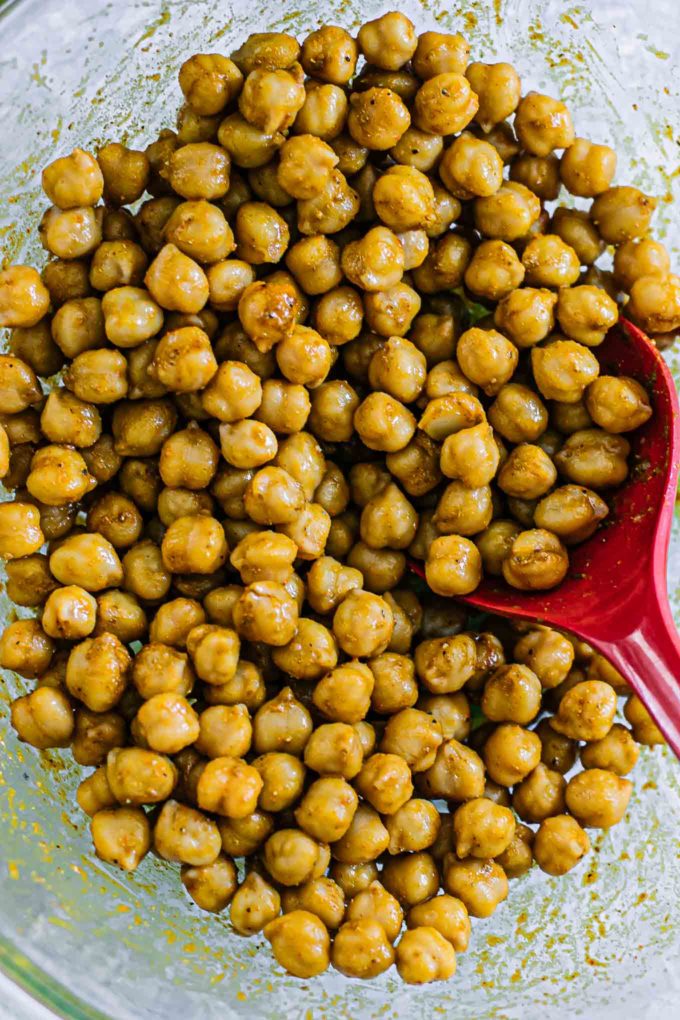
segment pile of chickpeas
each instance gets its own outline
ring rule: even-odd
[[[10,328],[8,352],[0,356],[0,473],[13,498],[0,504],[0,554],[7,563],[7,593],[25,612],[0,637],[0,665],[35,683],[10,709],[18,737],[39,749],[70,747],[75,761],[92,769],[77,791],[99,858],[130,872],[150,851],[181,866],[181,882],[199,908],[229,912],[236,933],[265,934],[280,965],[306,979],[332,966],[350,977],[372,978],[394,964],[407,983],[447,979],[470,938],[470,917],[487,918],[534,862],[551,876],[568,873],[590,849],[586,829],[615,825],[627,809],[639,746],[664,739],[642,705],[604,658],[559,631],[490,621],[473,633],[453,596],[472,592],[485,572],[525,591],[558,585],[568,569],[568,546],[587,539],[609,512],[605,496],[628,476],[629,433],[653,413],[646,390],[634,379],[601,373],[594,351],[624,312],[662,344],[680,330],[680,285],[663,246],[646,236],[656,201],[630,186],[611,186],[617,159],[611,148],[576,137],[568,110],[558,99],[523,90],[512,65],[471,63],[461,35],[417,31],[403,13],[389,13],[351,33],[325,25],[302,42],[285,33],[253,34],[231,57],[198,53],[181,66],[177,130],[164,130],[143,152],[117,142],[58,158],[42,172],[49,205],[39,229],[49,260],[42,270],[13,265],[0,272],[0,326]],[[428,588],[408,572],[407,557],[424,561]],[[555,205],[562,187],[590,208]],[[612,273],[595,266],[607,246],[615,246]],[[627,725],[615,721],[618,696],[624,694]]]

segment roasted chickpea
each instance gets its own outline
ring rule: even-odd
[[[577,684],[568,691],[560,701],[557,713],[550,721],[553,729],[573,739],[593,741],[604,738],[611,728],[616,710],[616,693],[610,685],[600,680],[588,680]]]
[[[634,379],[627,377],[601,376],[589,385],[586,394],[586,405],[593,422],[608,432],[617,434],[630,431],[643,425],[652,416],[652,409],[648,395],[643,386]]]
[[[453,828],[455,851],[459,858],[473,857],[482,859],[498,856],[506,850],[512,839],[515,829],[515,822],[512,813],[507,807],[497,804],[484,796],[469,801],[457,808],[453,820]]]
[[[509,553],[502,566],[503,575],[508,584],[521,590],[542,590],[554,587],[562,581],[567,572],[569,564],[568,552],[558,537],[547,530],[538,528],[521,532],[513,541]]]
[[[251,870],[232,898],[230,916],[231,923],[237,932],[244,935],[252,935],[262,930],[277,917],[281,909],[281,900],[278,891],[257,872]]]
[[[358,144],[374,150],[387,150],[395,146],[410,125],[411,117],[407,107],[399,96],[389,88],[373,87],[364,92],[351,93],[349,114],[347,120],[347,125],[350,135]]]
[[[534,856],[541,870],[552,875],[563,875],[575,867],[590,848],[590,842],[587,835],[576,820],[568,815],[564,814],[551,817],[542,822],[536,834],[533,849]]]
[[[558,469],[569,481],[582,486],[591,486],[599,489],[613,487],[624,481],[628,473],[627,457],[630,450],[629,443],[623,437],[609,434],[601,430],[593,428],[578,431],[568,437],[560,451],[555,455],[555,462]]]
[[[333,619],[333,632],[342,650],[348,655],[354,657],[368,657],[379,654],[385,650],[391,638],[394,626],[394,619],[388,604],[378,595],[357,589],[352,589],[336,610]]]
[[[474,218],[477,229],[487,237],[508,242],[516,241],[528,235],[532,227],[539,219],[541,212],[541,204],[537,196],[520,182],[510,181],[503,183],[495,193],[477,198],[474,204]]]
[[[126,871],[134,871],[151,847],[151,828],[146,815],[141,808],[118,808],[98,810],[92,818],[91,827],[94,848],[98,857],[108,863],[114,864]]]
[[[409,908],[432,897],[438,891],[440,883],[440,875],[434,858],[427,851],[391,857],[385,864],[382,873],[382,881],[386,888],[404,907]]]
[[[44,749],[68,746],[71,741],[75,726],[74,712],[67,696],[63,691],[45,686],[13,701],[11,705],[11,724],[20,740],[40,749]]]
[[[324,842],[334,842],[342,838],[349,829],[358,805],[358,798],[356,793],[346,780],[340,777],[325,776],[312,783],[302,798],[295,812],[295,817],[299,827],[315,839]]]
[[[314,977],[327,969],[330,961],[330,941],[327,928],[320,918],[306,910],[296,909],[267,923],[264,929],[265,936],[271,944],[273,953],[278,963],[296,977],[305,978]]]
[[[439,595],[448,596],[464,595],[474,590],[478,585],[481,579],[482,566],[480,553],[474,544],[469,539],[456,535],[443,535],[432,542],[427,557],[425,569],[427,581],[431,589]],[[486,526],[482,524],[477,530],[482,530]]]
[[[501,786],[511,786],[525,778],[539,763],[541,755],[541,740],[536,734],[515,724],[505,723],[496,727],[484,744],[483,753],[484,761],[489,777]]]
[[[477,248],[465,272],[465,284],[474,294],[491,301],[499,301],[521,285],[524,278],[525,270],[513,248],[503,240],[489,240],[481,243]],[[509,348],[513,346],[507,341]]]
[[[97,210],[90,207],[80,207],[62,211],[55,207],[50,207],[45,213],[40,223],[39,231],[43,247],[52,254],[63,260],[79,259],[92,254],[102,241],[102,231],[103,211],[100,206]],[[44,300],[45,291],[41,284],[34,287],[31,283],[31,278],[26,276],[27,271],[26,267],[15,267],[5,272],[12,274],[10,280],[16,279],[17,270],[21,270],[23,286],[30,285],[30,298],[34,309],[36,300]],[[32,325],[42,316],[35,316],[31,322],[8,322],[7,325]]]
[[[627,699],[624,709],[625,718],[631,725],[634,738],[638,743],[649,746],[665,743],[664,736],[637,695],[632,695]]]
[[[308,81],[306,88],[306,96],[295,120],[293,131],[297,134],[315,136],[328,143],[332,142],[342,132],[347,116],[348,102],[345,90],[334,84]]]

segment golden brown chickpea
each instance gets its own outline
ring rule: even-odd
[[[588,213],[580,210],[562,207],[558,207],[554,212],[551,223],[551,230],[576,252],[579,261],[582,265],[591,266],[604,250],[605,246],[595,226],[591,223]]]
[[[224,119],[218,128],[218,141],[237,166],[247,169],[259,168],[269,162],[283,143],[285,137],[280,134],[270,134],[252,125],[239,113],[235,112]],[[244,196],[243,201],[248,201]]]
[[[226,756],[209,760],[201,774],[197,786],[197,796],[198,804],[203,810],[237,819],[246,817],[255,810],[264,783],[257,770],[240,759]]]
[[[253,767],[259,772],[264,784],[259,797],[258,803],[261,809],[274,812],[287,810],[299,799],[304,786],[305,768],[298,758],[290,754],[271,752],[252,760]]]
[[[465,200],[496,194],[502,183],[503,162],[493,146],[468,134],[462,134],[444,153],[438,168],[439,174],[446,188],[459,199]]]
[[[665,743],[665,739],[662,733],[637,695],[632,695],[627,699],[624,709],[625,718],[630,723],[634,738],[638,743],[648,746],[652,746]]]
[[[204,272],[198,263],[183,253],[173,244],[165,244],[149,267],[144,282],[155,301],[164,309],[186,313],[197,313],[204,307],[209,296],[209,285]]]
[[[416,905],[409,910],[406,918],[407,928],[412,929],[418,929],[422,926],[434,929],[459,952],[463,952],[467,949],[471,931],[471,927],[467,908],[461,900],[447,894],[440,894],[429,900]]]
[[[126,740],[127,732],[125,720],[120,714],[113,712],[92,712],[84,708],[77,708],[76,713],[76,724],[71,749],[74,759],[79,765],[96,766],[105,763],[108,753],[112,750],[120,747]]]
[[[544,718],[535,729],[542,743],[541,761],[551,770],[555,770],[562,774],[570,771],[576,760],[578,746],[576,742],[561,734],[556,733],[552,728],[548,718]]]
[[[63,584],[76,584],[88,591],[95,592],[120,584],[123,578],[122,566],[114,548],[103,536],[92,534],[79,534],[69,536],[50,555],[50,569],[55,578]]]
[[[574,739],[591,741],[600,740],[605,737],[611,728],[616,710],[616,692],[609,684],[599,680],[588,680],[577,684],[568,691],[560,701],[557,714],[550,720],[552,726],[557,732]]]
[[[363,759],[363,750],[358,734],[353,727],[344,723],[328,723],[320,726],[312,733],[305,746],[304,753],[305,764],[314,771],[324,776],[340,776],[345,779],[353,779],[361,770]]]
[[[291,689],[287,686],[279,692],[276,697],[262,705],[257,712],[253,721],[253,741],[255,751],[259,754],[270,752],[284,752],[301,756],[312,732],[312,721],[309,712],[295,697]]]
[[[524,277],[524,269],[515,251],[505,241],[495,240],[481,242],[477,248],[465,272],[465,284],[474,294],[491,301],[500,301],[521,284]],[[475,330],[475,334],[483,332],[480,330]],[[509,349],[513,346],[507,341]]]
[[[196,142],[179,147],[172,152],[162,173],[176,193],[189,201],[220,199],[226,195],[229,185],[230,155],[223,147],[209,142]]]
[[[528,243],[522,255],[522,264],[526,272],[527,282],[533,286],[562,288],[571,286],[579,277],[580,265],[575,251],[566,244],[557,235],[543,234],[535,237]]]
[[[413,789],[410,770],[407,764],[399,755],[379,753],[369,756],[355,779],[355,785],[361,796],[383,815],[391,815],[410,799]]]
[[[281,829],[273,833],[265,843],[264,852],[264,861],[269,873],[276,882],[285,886],[297,886],[317,876],[315,874],[320,847],[319,843],[298,829]]]
[[[49,321],[45,318],[33,326],[25,327],[17,327],[12,329],[8,348],[8,353],[25,363],[31,368],[36,375],[47,377],[56,374],[63,365],[64,359],[61,351],[52,338]]]
[[[91,817],[101,810],[114,808],[118,805],[108,783],[106,766],[100,766],[91,775],[82,780],[78,787],[76,797],[79,807]]]
[[[633,283],[626,312],[644,331],[650,334],[663,334],[670,333],[677,329],[680,322],[680,278],[673,274],[660,275],[655,274],[642,276]]]
[[[342,650],[349,656],[365,658],[379,654],[385,650],[391,638],[394,625],[394,619],[388,604],[378,595],[357,589],[353,589],[336,609],[333,619],[333,631]]]
[[[207,334],[200,327],[188,326],[166,333],[158,343],[150,369],[151,374],[165,387],[172,392],[185,393],[195,392],[207,386],[217,371],[217,363]]]
[[[91,292],[89,281],[89,267],[87,261],[54,259],[46,264],[41,275],[43,284],[47,288],[53,306],[57,307],[69,300],[82,299],[88,296]]]
[[[196,741],[200,731],[198,716],[188,702],[183,696],[170,692],[165,692],[153,696],[140,707],[135,722],[140,736],[151,749],[168,754],[175,754]]]
[[[203,515],[181,517],[172,523],[165,533],[161,547],[164,566],[173,573],[188,573],[211,574],[224,564],[228,550],[222,526],[215,518]]]
[[[384,886],[400,903],[403,907],[409,908],[432,897],[437,893],[440,883],[440,875],[434,858],[427,852],[397,855],[386,861],[381,876]]]
[[[477,62],[469,65],[465,73],[479,101],[479,108],[475,118],[484,132],[488,133],[494,126],[499,124],[517,110],[521,95],[521,85],[519,76],[512,65],[505,63],[488,64]]]
[[[474,205],[474,218],[477,229],[487,237],[511,243],[525,237],[539,219],[541,212],[540,200],[520,182],[509,181],[504,183],[493,195],[476,198]]]
[[[641,237],[648,231],[650,221],[657,204],[657,199],[646,195],[638,189],[630,186],[616,186],[602,191],[595,199],[590,210],[590,217],[605,242],[618,245]]]
[[[244,537],[234,550],[230,559],[231,564],[239,571],[243,584],[251,584],[258,581],[275,581],[283,585],[288,582],[293,570],[292,564],[297,554],[297,548],[294,542],[283,535],[268,531],[254,533]]]
[[[515,118],[515,130],[522,147],[530,153],[540,157],[546,157],[555,149],[566,149],[574,143],[574,129],[569,111],[562,102],[536,92],[529,92],[523,97],[518,106]]]
[[[443,740],[442,728],[436,718],[426,712],[408,707],[391,716],[385,728],[380,747],[384,753],[401,756],[413,772],[421,772],[431,767],[434,762],[437,751]]]
[[[560,176],[567,189],[574,195],[587,198],[593,198],[610,188],[611,182],[616,171],[617,159],[616,153],[609,146],[596,144],[577,136],[567,147],[560,160]]]
[[[351,137],[360,145],[379,151],[390,149],[396,145],[410,125],[411,119],[408,109],[397,93],[388,88],[373,87],[364,92],[353,92],[350,97],[350,107],[347,125]]]
[[[561,185],[559,173],[559,159],[553,154],[543,157],[523,153],[513,160],[510,171],[510,179],[522,183],[543,201],[553,201],[558,197]]]
[[[110,749],[106,761],[106,774],[109,788],[119,804],[138,806],[138,805],[164,802],[171,795],[177,780],[177,770],[170,760],[163,755],[150,750],[136,747]]]
[[[126,871],[134,871],[151,846],[151,833],[150,824],[144,811],[138,808],[114,808],[97,811],[92,818],[91,830],[95,852],[101,860],[119,867]]]
[[[317,683],[312,696],[312,700],[316,708],[327,718],[334,721],[351,724],[359,721],[364,718],[370,707],[370,701],[374,685],[374,679],[371,670],[363,664],[355,660],[335,668]]]
[[[330,876],[340,887],[350,900],[370,886],[372,882],[377,881],[379,874],[376,864],[372,860],[367,862],[357,864],[334,861],[330,870]]]
[[[418,707],[424,712],[434,717],[439,725],[444,740],[464,741],[469,735],[470,731],[471,709],[466,695],[460,692],[454,694],[436,695],[419,698]]]
[[[109,291],[103,296],[101,307],[104,318],[104,326],[108,339],[117,346],[124,348],[135,348],[159,332],[163,324],[163,314],[159,306],[144,288],[123,286]]]
[[[215,263],[227,257],[233,250],[235,246],[233,234],[221,210],[216,206],[204,200],[183,202],[173,212],[165,225],[165,236],[168,242],[175,244],[178,249],[200,263]]]
[[[128,684],[131,659],[127,650],[114,634],[106,633],[92,638],[88,638],[73,648],[70,654],[66,671],[66,685],[70,693],[81,701],[94,712],[106,712],[119,702]]]
[[[443,138],[439,135],[430,133],[411,126],[403,133],[398,141],[390,150],[389,155],[399,164],[412,167],[424,173],[434,169],[443,150]]]
[[[399,282],[403,274],[404,256],[403,249],[396,235],[386,226],[378,226],[371,229],[362,239],[349,243],[342,251],[342,268],[349,281],[367,291],[380,291],[388,288]]]
[[[396,12],[388,12],[380,17],[363,24],[358,33],[359,48],[369,64],[387,70],[397,70],[409,61],[416,51],[418,41],[413,23],[403,14]]]
[[[597,741],[591,742],[581,749],[580,755],[581,761],[586,769],[608,770],[618,776],[625,776],[632,770],[638,759],[640,750],[630,730],[621,724],[615,723],[605,737]]]
[[[48,559],[44,554],[31,554],[20,559],[7,562],[5,567],[7,575],[6,588],[7,594],[11,601],[18,605],[32,607],[42,605],[51,592],[58,587],[57,583],[49,572]]]
[[[540,712],[542,690],[540,681],[534,672],[525,665],[512,664],[502,666],[495,670],[486,682],[481,704],[485,717],[495,722],[514,722],[524,726]],[[494,853],[487,856],[496,856]]]
[[[495,396],[504,384],[512,377],[518,362],[518,352],[516,346],[495,330],[484,330],[474,327],[462,333],[459,339],[456,352],[456,356],[460,369],[469,380],[482,388],[488,396]]]
[[[209,266],[206,273],[209,286],[210,304],[215,310],[220,312],[235,311],[244,292],[255,280],[255,271],[248,263],[238,259],[226,259]]]
[[[515,724],[506,723],[497,726],[486,742],[483,749],[484,763],[490,778],[501,786],[511,786],[525,778],[540,763],[541,753],[541,741],[537,735]]]
[[[396,948],[396,965],[400,976],[405,983],[418,985],[441,980],[447,980],[455,974],[456,968],[455,950],[448,940],[434,927],[427,925],[418,925],[405,932]]]
[[[81,400],[65,389],[56,388],[49,393],[40,417],[40,427],[45,436],[53,443],[70,445],[78,447],[89,447],[99,439],[102,429],[101,416],[97,408],[92,404]]]
[[[389,942],[393,943],[400,932],[403,920],[403,911],[398,901],[382,885],[379,881],[374,880],[363,889],[353,896],[347,909],[347,921],[351,922],[369,920],[373,920],[381,926]]]
[[[475,671],[477,654],[474,640],[468,634],[456,634],[422,641],[416,648],[414,658],[415,668],[422,685],[435,694],[447,694],[460,690]]]
[[[618,319],[618,309],[615,301],[600,288],[585,285],[560,289],[556,313],[561,327],[567,336],[589,346],[597,346],[604,338],[608,330],[614,326]]]
[[[343,921],[345,914],[345,898],[344,893],[340,886],[330,878],[321,876],[310,880],[297,888],[288,888],[283,890],[282,895],[283,912],[287,914],[297,910],[304,910],[318,917],[329,930],[336,930]]]
[[[46,540],[41,527],[40,512],[37,507],[29,503],[15,502],[1,502],[0,507],[0,556],[5,560],[13,560],[36,553]]]
[[[219,54],[195,54],[183,63],[179,72],[179,83],[188,103],[195,112],[202,116],[210,116],[218,114],[236,97],[243,81],[243,76],[233,61]]]
[[[289,34],[273,32],[251,34],[237,51],[232,54],[232,58],[243,74],[248,74],[253,70],[260,67],[267,69],[288,68],[297,60],[300,54],[300,47],[296,39]]]
[[[622,437],[609,434],[599,429],[592,428],[578,431],[568,437],[563,446],[554,459],[558,469],[569,481],[582,486],[591,486],[598,489],[613,487],[624,481],[628,474],[627,458],[630,451],[630,444]]]
[[[484,766],[480,757],[476,752],[454,739],[448,739],[438,749],[434,764],[423,775],[423,788],[427,795],[434,798],[440,797],[447,800],[460,801],[482,796],[484,791]]]
[[[239,660],[240,644],[239,638],[234,630],[215,624],[205,623],[193,628],[187,636],[186,646],[197,673],[204,682],[211,685],[224,685],[234,678]]]
[[[293,123],[298,112],[304,103],[306,94],[303,84],[286,70],[258,68],[248,73],[239,96],[238,105],[242,116],[251,124],[270,135],[287,130]]]
[[[103,303],[98,298],[86,297],[65,302],[55,313],[51,326],[52,336],[56,344],[67,358],[73,358],[86,350],[103,346],[105,341]],[[108,304],[112,299],[109,295],[104,295]],[[160,328],[162,321],[162,315],[156,329]]]
[[[307,910],[297,909],[268,922],[264,929],[265,936],[271,944],[275,959],[287,971],[297,977],[308,978],[317,976],[328,968],[330,960],[330,940],[327,928],[321,919]]]
[[[416,852],[428,849],[436,842],[441,823],[439,815],[433,804],[429,800],[410,799],[384,820],[390,836],[388,852],[393,855],[399,854],[405,851]]]
[[[453,854],[447,854],[444,860],[443,871],[443,884],[446,891],[453,896],[461,900],[470,915],[477,917],[488,917],[493,913],[500,902],[508,897],[508,881],[502,867],[495,861],[470,858],[460,861],[455,858]]]
[[[355,914],[354,918],[349,919],[339,928],[333,944],[332,957],[333,967],[348,977],[365,979],[374,978],[389,968],[394,961],[394,951],[384,927],[379,920],[372,917]]]
[[[91,254],[102,241],[102,228],[103,212],[102,208],[81,207],[63,211],[51,206],[45,213],[39,225],[39,232],[43,247],[52,254],[63,260],[79,259]],[[26,267],[15,267],[5,272],[12,274],[11,279],[16,279],[17,270],[21,270],[24,286],[32,280],[26,281]],[[31,285],[30,293],[32,305],[37,296],[44,297],[44,288],[36,289]],[[8,325],[31,325],[41,316],[37,316],[32,322],[9,322]]]
[[[363,320],[363,305],[361,299],[355,290],[350,287],[342,286],[333,289],[320,297],[314,309],[314,324],[316,328],[331,344],[339,346],[356,338],[360,333]]]
[[[648,394],[642,385],[634,379],[626,376],[616,377],[607,375],[600,377],[590,384],[586,392],[586,406],[595,424],[611,433],[617,434],[630,431],[643,425],[653,414]]]
[[[587,835],[576,820],[568,815],[563,814],[549,818],[542,822],[536,834],[533,849],[535,859],[541,869],[548,874],[557,876],[565,874],[577,865],[590,848],[590,842]]]
[[[453,820],[453,827],[455,851],[459,858],[471,857],[480,858],[498,857],[509,845],[515,832],[515,821],[511,811],[507,807],[497,804],[484,796],[468,801],[456,809]]]
[[[163,644],[154,642],[141,648],[133,662],[132,680],[141,697],[147,699],[164,692],[186,695],[191,692],[194,682],[194,675],[186,654]]]
[[[358,798],[356,793],[346,780],[340,777],[325,776],[312,783],[302,798],[295,812],[295,819],[302,830],[317,840],[323,842],[334,842],[342,838],[348,830],[358,806]]]
[[[363,442],[370,449],[391,452],[403,449],[414,435],[416,424],[413,414],[398,400],[386,393],[370,393],[357,409],[354,415],[354,426]]]
[[[156,601],[163,598],[169,590],[172,579],[170,569],[164,564],[161,550],[156,543],[149,539],[144,539],[136,544],[126,552],[123,558],[123,585],[126,590],[132,592],[136,597],[150,601]]]
[[[643,276],[657,276],[666,277],[670,272],[670,257],[666,247],[662,244],[649,238],[644,238],[640,240],[629,240],[618,247],[614,257],[614,274],[616,282],[626,291],[630,291],[634,283]]]
[[[48,687],[40,687],[30,694],[15,699],[11,705],[11,724],[20,740],[38,749],[44,749],[69,746],[75,727],[74,711],[66,694],[61,690]]]
[[[507,334],[516,346],[523,348],[532,346],[547,337],[554,327],[553,310],[558,297],[550,291],[543,289],[526,288],[516,289],[500,301],[494,315],[495,325],[502,331]]]
[[[124,398],[128,393],[127,362],[123,354],[115,350],[98,349],[83,352],[75,358],[64,374],[64,383],[81,400],[104,404],[113,403]]]
[[[93,596],[78,586],[65,586],[52,592],[48,597],[43,610],[42,623],[45,633],[54,638],[77,640],[88,636],[96,625],[97,603]]]
[[[154,849],[161,858],[197,867],[214,864],[218,859],[221,846],[221,841],[218,827],[216,823],[194,808],[181,804],[174,800],[169,800],[164,804],[159,813],[154,827],[153,836]]]
[[[434,212],[434,194],[431,182],[423,173],[414,167],[397,164],[386,171],[376,182],[373,192],[374,211],[384,223],[394,231],[408,231],[422,228],[428,224]]]
[[[529,667],[539,679],[543,688],[553,688],[565,679],[574,662],[574,649],[572,643],[558,631],[545,628],[529,630],[515,645],[513,655],[516,661]]]
[[[565,796],[566,782],[560,772],[549,769],[542,761],[514,790],[512,804],[515,811],[524,821],[532,823],[541,822],[549,817],[564,813],[565,809]]]
[[[126,240],[104,241],[95,251],[90,268],[90,283],[95,290],[106,291],[119,287],[129,285],[140,287],[148,264],[148,259],[143,249],[133,241]]]
[[[42,185],[46,195],[52,204],[62,209],[69,209],[81,206],[94,206],[102,199],[104,180],[98,164],[93,155],[77,147],[67,156],[59,157],[42,170]]]
[[[444,136],[461,132],[470,122],[478,111],[478,101],[467,80],[462,74],[454,72],[443,72],[427,79],[419,89],[414,101],[414,122],[416,127],[423,131]]]
[[[393,549],[407,549],[414,538],[418,521],[417,514],[412,505],[404,496],[395,484],[390,483],[372,498],[363,509],[360,521],[360,533],[363,541],[371,548],[380,549],[387,547]]]
[[[449,597],[467,594],[475,589],[481,580],[482,570],[481,555],[472,541],[458,535],[444,535],[433,540],[428,552],[425,568],[428,585],[437,594]],[[487,525],[483,523],[478,529],[475,524],[475,530],[482,530]]]
[[[231,924],[238,933],[244,935],[253,935],[262,930],[280,913],[281,901],[278,891],[257,872],[251,871],[246,877],[232,898],[230,917]]]
[[[5,414],[13,414],[22,412],[42,398],[42,391],[32,368],[22,360],[8,355],[0,355],[0,411]]]
[[[139,199],[145,191],[149,179],[150,167],[146,153],[131,149],[119,143],[108,143],[97,152],[97,161],[103,177],[104,198],[107,203],[115,206],[130,205]]]
[[[252,738],[252,727],[248,711],[244,704],[231,706],[225,705],[215,705],[204,710],[199,717],[200,732],[195,742],[196,749],[208,758],[214,758],[227,756],[242,757],[249,751]]]
[[[309,34],[303,42],[300,60],[305,72],[312,78],[340,86],[346,85],[355,73],[358,54],[356,42],[349,33],[342,28],[332,25],[325,25]]]
[[[231,859],[220,854],[212,863],[199,865],[183,864],[181,870],[181,882],[193,900],[201,909],[216,913],[220,912],[228,906],[238,887],[236,867]]]

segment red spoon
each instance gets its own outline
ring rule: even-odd
[[[531,593],[515,591],[501,580],[485,579],[476,591],[462,600],[480,609],[510,618],[527,618],[571,632],[601,652],[627,680],[649,710],[675,752],[680,758],[680,639],[674,625],[667,598],[666,563],[680,459],[680,409],[674,382],[667,366],[656,347],[632,324],[624,319],[595,351],[604,370],[637,378],[651,394],[655,415],[639,430],[630,436],[634,467],[628,480],[616,494],[607,524],[585,543],[570,550],[570,571],[563,583],[553,591]]]

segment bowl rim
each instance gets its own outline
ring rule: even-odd
[[[109,1015],[91,1007],[43,969],[6,937],[0,933],[0,975],[24,991],[34,1001],[48,1009],[54,1016],[69,1020],[112,1020]]]

